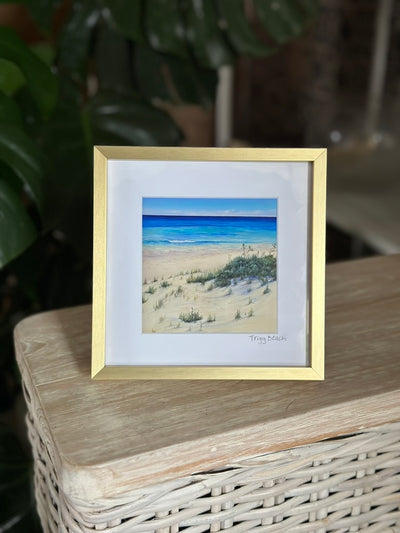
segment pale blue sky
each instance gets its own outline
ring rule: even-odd
[[[276,217],[277,207],[277,199],[246,199],[242,198],[238,199],[218,198],[143,198],[143,215],[205,216],[253,216]]]

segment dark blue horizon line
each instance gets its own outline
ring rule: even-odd
[[[145,217],[162,218],[160,217],[167,218],[248,218],[255,218],[272,219],[276,219],[278,216],[263,216],[255,215],[253,216],[249,215],[245,216],[241,215],[152,215],[144,214],[141,216]]]

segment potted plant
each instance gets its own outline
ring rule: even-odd
[[[13,360],[12,329],[17,321],[28,314],[46,309],[89,302],[91,290],[91,217],[92,149],[94,144],[175,145],[182,143],[195,117],[207,123],[212,115],[219,67],[234,64],[239,55],[262,56],[276,52],[279,47],[300,35],[317,13],[318,0],[253,0],[251,4],[257,19],[256,27],[246,17],[246,2],[239,0],[84,0],[36,2],[21,0],[18,7],[29,12],[36,40],[33,44],[25,42],[12,27],[0,26],[0,335],[3,348],[0,358],[1,408],[10,408],[19,389]],[[16,473],[4,469],[0,460],[0,475],[4,485]],[[0,515],[0,528],[11,519],[15,510],[10,508],[8,514]],[[0,449],[9,436],[8,429],[0,434]],[[15,463],[22,465],[21,456]]]

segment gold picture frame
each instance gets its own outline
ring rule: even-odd
[[[94,150],[94,206],[92,379],[206,379],[324,380],[324,316],[326,183],[326,149],[116,147],[96,146]],[[257,264],[270,266],[260,274],[232,274],[232,266]],[[227,266],[206,270],[192,267],[193,263],[211,264],[213,258],[225,255]],[[167,274],[149,283],[145,275],[157,267]],[[171,270],[177,259],[179,265],[188,265],[186,271]],[[240,252],[234,256],[232,249],[240,246]],[[224,319],[216,320],[220,312]]]

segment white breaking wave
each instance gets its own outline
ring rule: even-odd
[[[193,243],[197,241],[193,240],[169,240],[166,242],[173,243]]]

